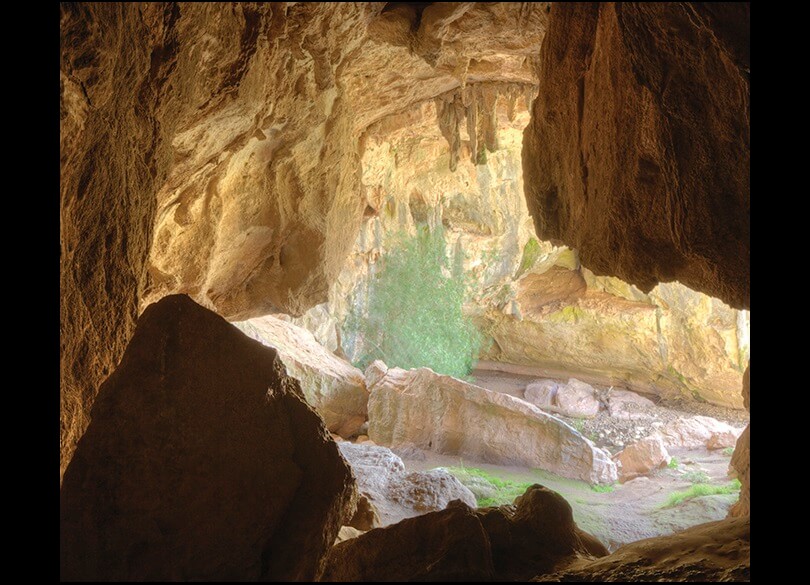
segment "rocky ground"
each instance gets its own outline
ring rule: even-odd
[[[748,424],[750,417],[749,411],[732,409],[707,403],[692,401],[666,401],[654,396],[646,397],[656,404],[636,407],[639,417],[634,419],[622,419],[611,416],[606,409],[600,410],[594,418],[577,418],[558,413],[554,415],[564,420],[594,442],[597,446],[608,449],[612,455],[658,428],[674,421],[681,417],[698,415],[711,417],[739,428]],[[473,370],[471,382],[494,391],[511,395],[523,399],[525,387],[537,377],[497,371]],[[607,386],[592,385],[599,393],[609,390]]]
[[[631,480],[604,486],[593,486],[586,482],[561,477],[546,471],[520,466],[493,465],[463,457],[447,455],[413,447],[400,447],[393,450],[401,459],[407,473],[434,472],[438,469],[450,472],[473,493],[480,507],[510,503],[531,484],[538,483],[560,493],[572,506],[575,520],[580,527],[594,535],[612,551],[622,545],[645,538],[668,535],[695,525],[725,518],[739,494],[739,486],[728,473],[733,449],[729,447],[710,450],[703,447],[671,447],[667,449],[670,463]],[[699,403],[677,404],[659,402],[655,404],[643,404],[636,409],[637,419],[616,418],[603,408],[594,418],[577,418],[554,413],[614,455],[625,447],[685,417],[709,416],[738,428],[747,423],[748,413]],[[475,371],[474,382],[491,390],[524,399],[525,386],[536,379],[501,372]],[[596,388],[597,393],[608,389]]]

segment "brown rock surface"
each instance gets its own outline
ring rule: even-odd
[[[535,484],[515,500],[514,505],[482,509],[475,512],[461,502],[452,502],[446,510],[406,520],[394,525],[369,532],[331,549],[323,579],[339,581],[419,581],[494,580],[521,581],[552,570],[558,570],[579,559],[594,559],[608,554],[607,549],[594,537],[578,528],[574,521],[571,506],[556,492]]]
[[[322,580],[342,582],[373,581],[491,581],[494,576],[489,540],[476,514],[466,505],[460,503],[443,510],[404,520],[386,528],[377,529],[333,546],[328,555]]]
[[[495,572],[500,579],[522,581],[564,566],[579,558],[598,558],[608,554],[607,548],[594,537],[578,528],[574,520],[571,506],[561,495],[536,483],[514,501],[514,505],[480,510],[478,514],[490,540]]]
[[[499,464],[513,464],[544,469],[562,476],[597,483],[613,483],[617,478],[616,468],[607,451],[598,448],[573,428],[529,403],[509,395],[490,391],[451,377],[437,374],[427,368],[406,371],[399,368],[389,368],[369,389],[369,436],[375,443],[392,447],[415,447],[452,455],[461,455],[476,460]]]
[[[621,547],[610,555],[594,560],[579,560],[564,570],[536,578],[531,581],[555,582],[560,581],[595,582],[651,582],[684,581],[708,582],[721,581],[750,581],[750,523],[747,517],[702,524],[671,535],[645,539]]]
[[[748,3],[726,3],[721,10],[705,3],[610,3],[553,3],[539,64],[540,92],[533,104],[532,120],[525,133],[523,156],[527,200],[540,238],[562,241],[578,249],[582,263],[598,274],[614,275],[647,291],[658,282],[676,280],[721,299],[738,309],[750,307],[749,64],[748,56],[750,9]]]
[[[62,471],[87,422],[87,412],[98,387],[120,359],[140,309],[169,293],[184,292],[233,320],[281,310],[297,314],[326,299],[327,287],[337,276],[357,234],[365,206],[360,189],[360,137],[370,123],[467,85],[500,83],[535,86],[537,74],[528,57],[539,53],[548,13],[548,3],[437,3],[421,8],[363,3],[153,3],[149,4],[63,3],[60,10],[60,135]],[[491,124],[481,124],[483,137]]]
[[[645,474],[653,470],[668,464],[671,458],[668,453],[661,437],[657,435],[651,435],[628,446],[615,456],[621,464],[620,477],[623,482]]]
[[[381,521],[376,509],[367,496],[361,493],[358,497],[355,511],[351,519],[347,525],[361,531],[367,531],[381,526]]]
[[[276,352],[248,338],[218,316],[180,294],[163,299],[145,310],[120,364],[100,390],[89,425],[64,476],[60,497],[62,580],[310,580],[320,575],[323,556],[354,509],[356,494],[351,473],[315,412],[304,402],[298,382],[287,376]]]
[[[407,473],[403,461],[388,448],[365,443],[355,444],[342,441],[339,445],[340,452],[349,464],[356,479],[359,493],[367,498],[379,517],[379,525],[386,526],[404,519],[443,509],[453,500],[459,500],[472,507],[476,507],[476,499],[472,492],[450,473],[440,469]],[[351,524],[359,529],[363,527]]]
[[[730,516],[748,516],[750,513],[750,423],[738,438],[732,457],[730,465],[734,470],[741,483],[740,499],[732,508],[730,512]],[[750,408],[750,364],[745,373],[743,381],[743,395],[745,399],[746,408]]]
[[[310,332],[287,321],[268,315],[235,324],[246,335],[276,349],[289,375],[299,381],[307,402],[321,415],[329,431],[347,438],[356,434],[367,418],[367,405],[368,397],[363,372],[346,361],[339,358],[318,343]]]

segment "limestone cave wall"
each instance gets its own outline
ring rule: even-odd
[[[60,10],[61,330],[62,470],[87,422],[87,413],[98,386],[118,362],[141,309],[169,293],[183,292],[228,318],[243,318],[276,310],[297,314],[324,300],[353,243],[362,218],[364,199],[360,185],[360,133],[377,119],[472,82],[492,81],[530,83],[537,81],[532,59],[540,50],[549,3],[438,3],[430,6],[374,3],[63,3]]]

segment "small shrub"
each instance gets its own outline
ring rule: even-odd
[[[667,467],[671,469],[677,469],[679,465],[679,461],[676,457],[672,457]]]
[[[730,457],[733,455],[734,449],[733,447],[728,447],[723,450],[723,454],[729,457]]]
[[[687,500],[698,497],[712,495],[732,494],[740,491],[741,483],[736,479],[726,485],[696,484],[684,491],[674,492],[670,495],[663,507],[667,508],[675,506]]]
[[[516,497],[522,495],[534,482],[518,482],[501,478],[479,468],[471,468],[463,467],[450,467],[446,469],[457,478],[460,482],[468,487],[475,494],[478,507],[485,507],[498,506],[512,503]],[[481,485],[482,479],[488,495],[484,495]]]
[[[592,491],[599,493],[612,493],[615,489],[615,484],[607,484],[605,485],[592,485],[591,487]]]
[[[693,484],[703,484],[709,482],[710,478],[708,474],[701,470],[699,471],[690,471],[684,474],[684,479]]]
[[[344,322],[343,337],[354,339],[357,366],[363,369],[375,359],[382,359],[387,365],[407,368],[429,367],[435,372],[462,378],[470,373],[481,344],[481,335],[469,319],[461,311],[467,295],[468,283],[464,273],[462,251],[458,249],[451,260],[446,253],[443,227],[439,226],[433,230],[423,225],[418,227],[416,236],[400,234],[394,238],[390,251],[380,260],[377,275],[370,280],[367,303],[354,309]]]

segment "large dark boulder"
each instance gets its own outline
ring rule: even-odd
[[[319,577],[325,553],[354,510],[356,493],[351,473],[316,413],[303,400],[298,382],[287,375],[274,350],[250,339],[220,317],[181,294],[165,298],[145,309],[118,368],[102,386],[92,410],[92,420],[66,472],[61,491],[61,579],[66,580],[311,580]]]

